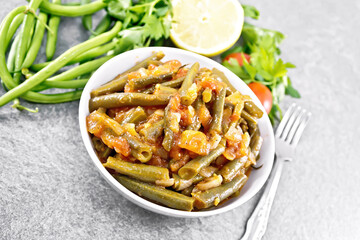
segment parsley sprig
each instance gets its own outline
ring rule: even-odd
[[[258,82],[268,87],[272,93],[273,99],[273,105],[269,115],[270,120],[274,123],[275,119],[282,119],[282,112],[279,104],[283,99],[285,95],[289,95],[295,98],[300,98],[300,94],[292,85],[292,83],[288,74],[288,69],[296,67],[292,63],[284,62],[280,57],[281,52],[279,48],[280,43],[284,40],[285,36],[280,32],[273,30],[266,29],[255,26],[245,21],[240,39],[239,44],[235,46],[221,55],[223,58],[231,53],[238,52],[243,52],[249,54],[251,57],[248,63],[244,57],[243,62],[243,66],[240,66],[238,62],[234,59],[230,59],[229,61],[223,61],[223,65],[232,71],[244,81],[245,83]],[[254,6],[243,5],[245,16],[254,19],[259,19],[259,12]]]

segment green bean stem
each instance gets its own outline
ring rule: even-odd
[[[77,17],[92,14],[106,7],[108,5],[102,2],[102,0],[98,0],[91,3],[84,5],[76,6],[64,5],[60,5],[52,3],[50,3],[47,1],[42,1],[41,5],[40,6],[41,11],[48,13],[52,15],[68,17]]]
[[[22,95],[34,87],[42,82],[68,63],[72,59],[76,56],[92,48],[100,45],[108,41],[117,35],[121,28],[121,22],[117,22],[114,26],[113,29],[108,32],[98,36],[92,39],[79,44],[76,46],[71,48],[65,52],[60,56],[53,62],[30,78],[16,87],[16,83],[10,81],[8,88],[12,90],[10,90],[2,96],[0,98],[0,106],[4,105],[13,99],[17,97]]]
[[[128,189],[133,192],[139,195],[151,200],[172,208],[188,211],[190,211],[193,209],[194,199],[190,197],[184,195],[167,189],[166,188],[157,186],[149,183],[145,183],[140,181],[131,179],[127,177],[115,175],[115,179]]]
[[[40,12],[38,18],[36,22],[36,25],[34,35],[31,41],[31,44],[27,53],[24,61],[21,68],[29,68],[31,65],[35,60],[40,49],[45,30],[45,25],[47,21],[48,15],[45,13]]]

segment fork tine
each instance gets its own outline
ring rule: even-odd
[[[288,109],[284,115],[280,123],[277,128],[275,136],[279,138],[280,138],[280,137],[291,114],[293,109],[294,109],[296,105],[294,102]]]
[[[301,109],[300,105],[299,107],[298,105],[295,110],[292,113],[289,119],[281,136],[281,139],[286,140],[290,130],[293,126],[293,124]]]
[[[309,112],[308,112],[303,119],[300,124],[299,127],[298,127],[293,139],[291,143],[291,144],[294,148],[298,143],[307,124],[312,114]]]
[[[299,125],[300,125],[302,118],[306,112],[306,110],[304,109],[302,109],[298,116],[296,118],[292,126],[286,139],[286,142],[290,143],[292,140],[296,131],[297,130]]]

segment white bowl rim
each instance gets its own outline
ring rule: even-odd
[[[229,211],[238,207],[246,202],[250,199],[262,188],[270,174],[274,160],[275,144],[272,126],[268,117],[263,107],[258,99],[245,83],[239,79],[236,75],[226,68],[212,59],[181,49],[169,47],[149,47],[145,48],[139,48],[122,53],[112,58],[99,67],[89,80],[85,87],[81,96],[79,107],[79,123],[81,135],[85,146],[91,158],[97,169],[107,182],[124,197],[137,205],[153,212],[174,217],[191,218],[211,216]],[[154,203],[143,198],[132,192],[122,185],[103,167],[96,154],[92,146],[89,135],[87,131],[85,118],[89,114],[88,105],[90,97],[90,92],[93,88],[92,84],[102,73],[106,68],[118,62],[122,59],[131,58],[131,56],[141,56],[140,60],[150,55],[151,53],[158,51],[163,51],[165,56],[172,55],[169,59],[176,59],[176,55],[182,55],[193,58],[193,62],[198,61],[204,62],[224,72],[230,81],[237,81],[235,87],[241,92],[246,91],[246,94],[250,96],[258,107],[264,112],[264,116],[259,121],[260,133],[265,129],[268,135],[266,138],[267,144],[267,152],[266,156],[261,155],[259,160],[265,161],[267,165],[260,168],[266,171],[261,175],[261,179],[256,179],[257,182],[256,187],[252,187],[249,194],[243,195],[233,198],[229,201],[234,200],[230,204],[216,207],[209,210],[189,212],[170,208]],[[107,79],[99,82],[102,84],[113,79]],[[120,69],[119,73],[127,69]],[[251,180],[252,173],[249,178]]]

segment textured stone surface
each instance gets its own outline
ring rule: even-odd
[[[313,116],[297,149],[295,161],[286,165],[278,190],[264,239],[357,239],[360,233],[359,185],[360,181],[358,147],[360,131],[359,96],[360,84],[359,77],[360,49],[358,43],[359,39],[360,5],[358,1],[312,0],[296,1],[279,0],[265,1],[245,1],[257,6],[261,13],[259,25],[280,30],[289,36],[282,46],[283,58],[294,63],[298,67],[290,72],[294,86],[302,93],[302,98],[296,102],[313,112]],[[218,216],[196,219],[176,219],[155,214],[136,206],[119,195],[100,176],[91,162],[80,138],[77,115],[78,102],[56,105],[31,105],[41,108],[37,114],[16,111],[8,105],[0,109],[0,239],[196,239],[238,239],[243,234],[246,222],[258,199],[259,194],[239,208]],[[59,52],[86,38],[82,29],[80,19],[65,19],[60,35]],[[0,20],[11,9],[26,2],[21,0],[3,1],[0,10]],[[285,108],[295,100],[288,98],[282,103]]]

